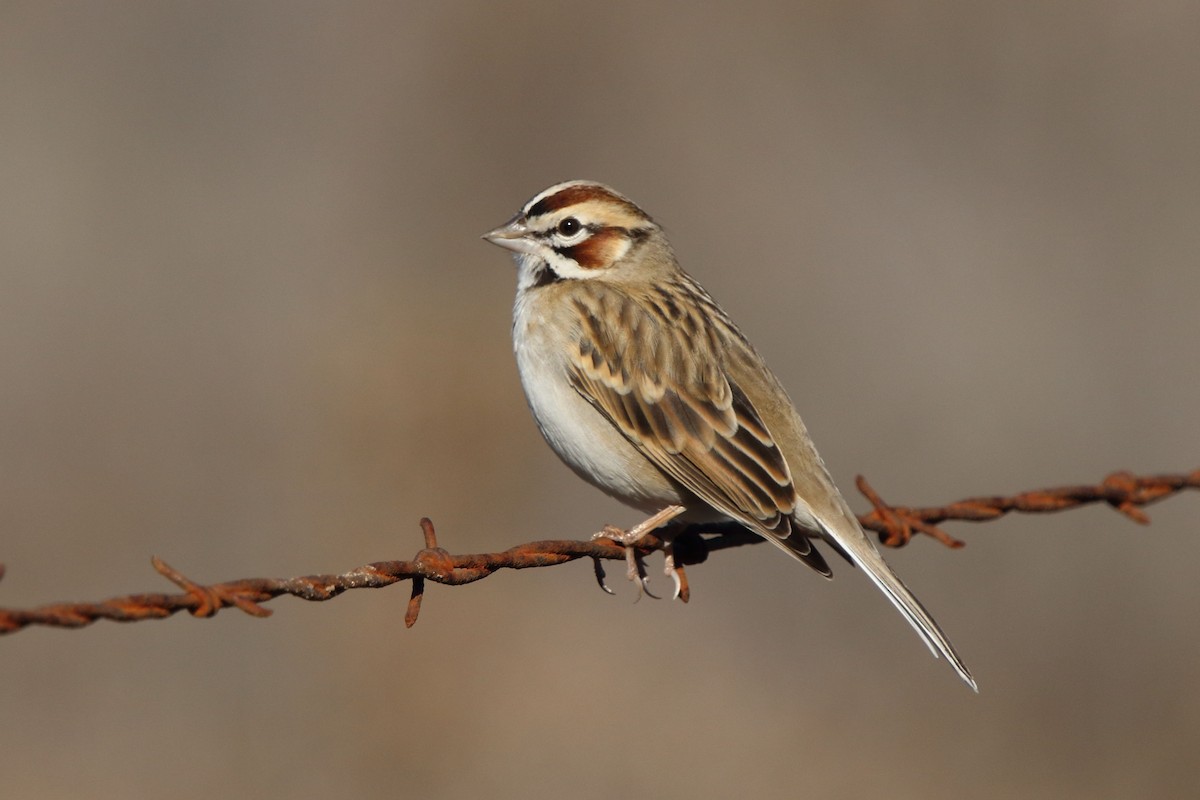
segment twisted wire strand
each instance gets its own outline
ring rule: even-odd
[[[311,601],[327,601],[351,589],[380,588],[409,579],[413,586],[404,621],[411,628],[419,615],[426,580],[447,585],[460,585],[480,580],[501,569],[543,568],[584,558],[593,558],[596,578],[604,587],[602,560],[625,560],[625,548],[608,539],[533,541],[497,553],[454,555],[439,547],[433,523],[427,518],[420,520],[426,546],[411,559],[371,563],[340,574],[322,574],[285,578],[249,578],[208,585],[196,583],[157,557],[152,559],[153,568],[182,590],[172,594],[156,593],[127,595],[99,602],[57,603],[30,609],[0,609],[0,634],[10,634],[34,625],[78,629],[102,619],[124,622],[166,618],[182,610],[196,617],[211,617],[224,608],[237,608],[252,616],[265,617],[273,613],[261,604],[285,594]],[[860,475],[856,484],[874,508],[858,518],[866,529],[876,532],[885,546],[901,547],[917,534],[925,534],[955,549],[965,544],[942,531],[939,524],[949,521],[986,522],[1011,513],[1050,513],[1102,502],[1142,525],[1150,521],[1142,507],[1190,489],[1200,489],[1199,468],[1191,473],[1143,476],[1117,471],[1098,484],[1034,490],[1008,496],[975,497],[936,507],[891,506]],[[733,525],[692,528],[675,539],[675,555],[678,565],[701,563],[711,552],[762,541],[759,537]],[[663,547],[663,539],[650,534],[636,546],[642,555]],[[688,600],[686,575],[680,574],[684,582],[680,599]]]

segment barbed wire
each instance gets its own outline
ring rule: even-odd
[[[183,610],[196,617],[211,617],[224,608],[237,608],[252,616],[265,617],[273,613],[261,604],[285,594],[312,601],[327,601],[351,589],[380,588],[409,579],[413,586],[405,617],[406,627],[412,627],[419,613],[427,580],[446,585],[460,585],[480,580],[501,569],[522,569],[552,566],[584,558],[593,558],[596,578],[604,588],[603,560],[625,560],[625,548],[611,540],[545,540],[526,543],[498,553],[453,555],[439,546],[433,523],[426,518],[420,521],[426,546],[411,560],[375,562],[341,574],[320,574],[283,579],[250,578],[209,585],[195,583],[157,557],[151,559],[154,569],[184,591],[172,594],[135,594],[93,603],[57,603],[26,610],[0,608],[0,634],[10,634],[30,626],[81,628],[101,619],[126,622],[165,618]],[[889,506],[861,475],[855,483],[875,508],[858,518],[865,528],[877,533],[884,546],[899,547],[908,543],[916,533],[925,534],[954,549],[965,544],[942,531],[938,524],[948,521],[988,522],[1009,513],[1049,513],[1102,502],[1142,525],[1150,522],[1142,507],[1188,489],[1200,489],[1199,469],[1190,473],[1139,477],[1127,472],[1112,473],[1099,484],[1035,490],[1009,496],[976,497],[937,507]],[[733,524],[692,526],[674,539],[675,557],[683,583],[680,597],[686,602],[689,592],[683,566],[703,562],[711,552],[764,541],[757,536]],[[663,539],[649,534],[636,547],[643,556],[663,547]]]
[[[945,506],[917,508],[887,506],[861,475],[856,478],[856,486],[876,508],[859,519],[863,526],[879,534],[881,543],[891,547],[898,547],[908,543],[914,532],[924,533],[953,548],[962,547],[964,543],[948,535],[937,526],[944,521],[986,522],[1012,512],[1025,513],[1050,513],[1102,502],[1136,522],[1148,525],[1150,518],[1141,508],[1189,488],[1200,489],[1200,468],[1190,473],[1139,477],[1127,471],[1113,472],[1098,485],[1081,485],[1029,491],[1011,496],[986,496],[966,499]]]

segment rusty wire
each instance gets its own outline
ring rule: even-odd
[[[253,616],[268,617],[272,612],[261,604],[283,594],[311,601],[326,601],[350,589],[381,588],[403,580],[412,580],[412,590],[405,617],[405,626],[412,627],[420,610],[426,580],[448,585],[472,583],[500,570],[551,566],[587,557],[593,559],[597,578],[603,587],[602,560],[624,560],[624,549],[610,540],[548,540],[531,542],[496,553],[453,556],[439,546],[431,520],[420,520],[426,546],[411,560],[375,562],[344,573],[303,576],[285,579],[250,578],[209,585],[195,583],[158,558],[152,558],[154,569],[184,591],[173,594],[135,594],[95,603],[59,603],[26,610],[0,608],[0,634],[13,633],[32,625],[79,628],[101,619],[125,622],[164,618],[184,610],[197,617],[211,617],[224,608],[235,607]],[[989,521],[1009,513],[1047,513],[1103,502],[1140,524],[1150,522],[1142,507],[1185,490],[1200,488],[1200,468],[1192,473],[1141,477],[1125,472],[1112,473],[1099,484],[1029,491],[1011,496],[976,497],[937,507],[889,506],[860,475],[857,486],[875,508],[859,518],[864,527],[879,534],[881,543],[891,547],[903,546],[917,533],[926,534],[953,548],[964,546],[937,526],[944,521]],[[737,526],[706,526],[687,530],[674,540],[678,564],[697,564],[716,550],[763,541]],[[663,540],[650,534],[637,547],[644,554],[662,548]],[[684,574],[682,599],[688,599],[686,578]]]

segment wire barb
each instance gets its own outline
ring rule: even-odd
[[[1096,486],[1072,486],[1030,491],[1007,497],[1001,496],[968,498],[942,507],[915,508],[887,505],[861,475],[856,478],[856,486],[874,506],[874,510],[859,517],[862,526],[879,534],[881,543],[890,547],[899,547],[908,543],[915,532],[925,533],[951,548],[964,547],[964,542],[948,535],[937,525],[946,521],[982,522],[996,519],[1008,513],[1051,513],[1103,502],[1137,523],[1148,524],[1151,519],[1141,508],[1187,489],[1200,489],[1200,468],[1190,473],[1140,477],[1125,471],[1113,472]]]
[[[26,610],[0,608],[0,634],[10,634],[33,625],[79,629],[101,619],[123,622],[162,619],[183,610],[196,617],[211,617],[224,608],[234,607],[252,616],[265,617],[272,613],[261,604],[284,594],[315,602],[331,599],[350,589],[385,587],[404,580],[412,580],[412,591],[404,617],[406,628],[414,625],[421,607],[426,580],[452,586],[478,581],[502,569],[522,569],[552,566],[583,558],[593,559],[597,581],[604,587],[602,560],[625,560],[625,546],[603,539],[585,541],[557,540],[534,541],[493,554],[452,555],[439,546],[432,521],[425,517],[420,521],[425,547],[411,560],[375,562],[338,575],[312,575],[285,579],[251,578],[204,586],[188,578],[157,557],[151,560],[155,569],[183,591],[176,594],[136,594],[94,603],[59,603]],[[861,475],[856,485],[874,507],[859,518],[864,527],[877,533],[885,546],[905,546],[916,533],[924,533],[953,548],[964,545],[937,527],[945,521],[987,522],[1009,513],[1049,513],[1102,502],[1141,525],[1150,522],[1142,507],[1189,489],[1200,489],[1199,468],[1191,473],[1140,477],[1127,472],[1113,472],[1099,484],[1029,491],[1011,496],[975,497],[938,507],[889,506]],[[735,525],[692,526],[673,539],[674,553],[686,597],[687,585],[682,565],[703,563],[712,552],[765,540]],[[634,545],[641,556],[664,548],[664,540],[649,532]]]

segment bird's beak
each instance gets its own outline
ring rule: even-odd
[[[517,253],[533,253],[537,249],[534,241],[528,236],[529,232],[525,218],[522,214],[518,214],[504,225],[484,234],[482,238],[496,245]]]

